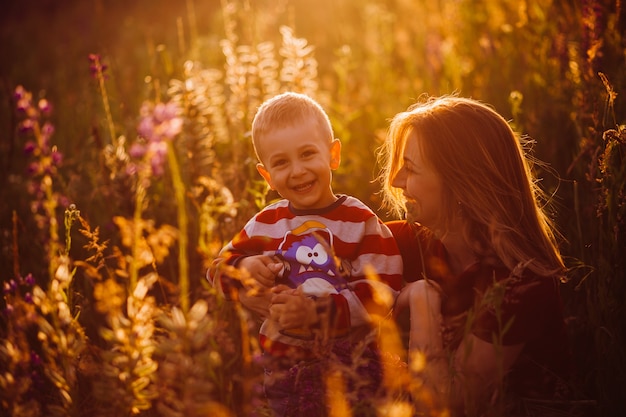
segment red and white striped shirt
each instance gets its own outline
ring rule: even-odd
[[[332,321],[335,334],[348,334],[350,330],[370,323],[372,314],[386,315],[392,307],[397,291],[401,288],[403,265],[399,250],[391,232],[369,207],[354,197],[342,195],[331,205],[323,209],[309,210],[299,210],[292,207],[287,200],[281,200],[268,206],[252,218],[236,236],[222,250],[207,273],[210,282],[228,297],[232,290],[240,287],[237,277],[227,275],[221,266],[226,265],[236,266],[243,257],[262,254],[278,258],[283,261],[284,267],[276,281],[293,287],[301,287],[305,294],[316,297],[330,297]],[[311,340],[296,332],[282,331],[277,328],[277,324],[268,319],[263,324],[260,331],[260,339],[264,348],[271,353],[280,354],[295,347],[306,349],[312,346]]]

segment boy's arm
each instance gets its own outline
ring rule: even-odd
[[[240,291],[244,289],[253,292],[260,292],[267,291],[270,287],[274,286],[276,277],[283,267],[283,263],[279,260],[273,257],[266,255],[229,255],[222,258],[218,258],[214,260],[207,273],[207,277],[213,286],[218,288],[228,299],[233,299],[233,291]]]
[[[372,216],[365,220],[364,234],[351,262],[352,266],[350,281],[347,288],[338,293],[329,295],[331,301],[328,311],[332,327],[338,332],[348,331],[352,327],[370,323],[373,315],[383,317],[390,313],[394,304],[398,292],[402,285],[402,276],[403,264],[397,244],[390,230],[376,216]]]
[[[247,285],[247,281],[255,280],[262,286],[268,286],[273,285],[273,278],[276,272],[267,270],[266,266],[274,263],[269,256],[258,258],[264,251],[265,241],[261,238],[254,236],[254,218],[220,251],[217,258],[213,260],[207,272],[206,276],[211,285],[224,295],[228,299],[236,299],[236,293],[246,286],[255,287],[254,282]],[[252,237],[248,234],[249,229]]]

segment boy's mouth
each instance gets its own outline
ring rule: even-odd
[[[299,192],[303,192],[307,191],[313,187],[315,181],[312,181],[305,183],[297,185],[296,185],[293,187],[292,187],[294,191]]]

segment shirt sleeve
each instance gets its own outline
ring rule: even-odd
[[[549,277],[540,277],[530,274],[523,277],[510,277],[497,282],[486,291],[483,303],[479,308],[475,323],[472,331],[477,337],[490,343],[500,343],[504,345],[511,345],[530,342],[544,332],[544,328],[551,322],[551,318],[557,314],[560,303],[557,280]]]
[[[392,309],[402,284],[402,259],[396,241],[389,229],[377,216],[373,215],[365,221],[364,235],[354,255],[352,275],[348,290],[340,292],[339,296],[335,296],[335,323],[337,327],[343,326],[352,327],[363,325],[371,322],[374,315],[382,317],[386,316]]]
[[[423,276],[424,267],[422,261],[423,257],[419,255],[422,251],[422,245],[420,242],[420,227],[403,220],[395,220],[384,223],[390,230],[397,244],[402,260],[403,266],[402,277],[404,283],[416,281]]]
[[[208,282],[215,288],[227,299],[233,299],[237,296],[235,294],[242,286],[240,273],[236,269],[237,265],[244,257],[263,253],[264,245],[263,239],[258,237],[250,237],[247,232],[254,224],[253,218],[220,252],[210,265],[206,275]]]

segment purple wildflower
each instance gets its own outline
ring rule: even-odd
[[[182,130],[182,118],[178,116],[179,112],[178,106],[174,103],[162,103],[154,104],[150,102],[145,102],[140,109],[140,119],[137,127],[138,135],[147,142],[138,142],[133,144],[128,152],[133,159],[142,159],[150,166],[153,176],[161,176],[164,171],[164,165],[166,160],[168,148],[168,142],[172,141]],[[137,171],[140,167],[133,167],[132,171]]]
[[[48,146],[50,139],[53,134],[55,130],[54,126],[51,123],[48,122],[44,123],[41,129],[42,139],[43,144],[44,146]]]
[[[16,107],[18,111],[22,112],[27,113],[30,108],[31,110],[32,104],[32,97],[31,93],[25,90],[21,86],[17,86],[15,95],[17,102]]]
[[[36,148],[36,144],[32,141],[28,141],[25,145],[23,150],[26,155],[32,155],[34,152]]]
[[[172,102],[166,103],[159,103],[154,105],[148,101],[142,105],[140,112],[141,118],[138,127],[138,133],[144,138],[150,142],[170,141],[182,131],[182,119],[178,116],[179,110],[177,105]]]
[[[146,153],[147,151],[147,146],[141,143],[133,143],[129,150],[129,155],[131,158],[138,159],[142,158]]]
[[[133,176],[137,174],[139,170],[139,169],[136,163],[132,163],[132,162],[126,165],[125,173],[129,176]]]
[[[56,146],[55,146],[52,151],[51,154],[51,158],[53,165],[58,166],[60,165],[63,159],[63,154],[57,150]]]
[[[28,94],[30,94],[22,85],[18,85],[15,89],[14,92],[14,96],[15,100],[19,101],[20,100]]]
[[[41,168],[41,164],[38,162],[33,162],[29,164],[27,168],[27,174],[30,176],[34,176],[40,174],[42,170]]]
[[[26,275],[23,280],[25,285],[31,286],[31,287],[35,285],[36,282],[35,279],[31,273],[30,273]]]
[[[33,120],[29,119],[25,119],[18,126],[20,133],[24,134],[32,132],[34,129],[35,123]]]
[[[32,365],[36,367],[39,366],[40,366],[44,363],[43,362],[41,358],[36,352],[32,351],[31,350],[30,356],[30,360]]]
[[[107,79],[108,77],[106,73],[107,65],[102,63],[100,55],[96,54],[89,54],[90,67],[90,71],[92,75],[96,78],[103,77],[103,79]]]
[[[167,143],[163,142],[154,142],[149,144],[149,152],[148,152],[151,156],[150,162],[153,174],[159,176],[163,174],[163,168],[165,160],[167,153]]]
[[[51,114],[52,110],[52,106],[50,102],[46,99],[40,99],[38,103],[38,107],[41,112],[44,116],[48,116]]]

